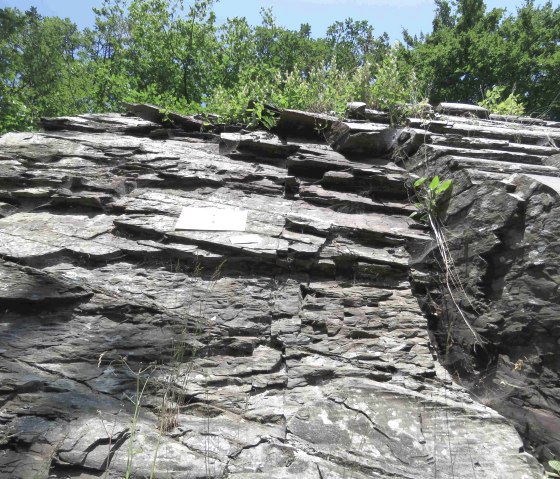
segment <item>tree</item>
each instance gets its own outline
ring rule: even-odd
[[[83,39],[75,24],[66,19],[40,16],[34,8],[23,13],[17,9],[0,9],[0,50],[1,54],[0,69],[2,80],[0,87],[0,131],[11,129],[27,129],[32,128],[40,116],[52,116],[78,112],[88,108],[85,102],[87,83],[84,78]]]
[[[524,5],[514,14],[507,15],[504,9],[486,10],[483,0],[458,0],[451,4],[445,0],[437,0],[432,32],[425,36],[424,40],[413,43],[409,58],[425,82],[431,85],[430,99],[434,102],[445,101],[462,101],[474,103],[484,98],[485,92],[496,87],[503,92],[503,101],[514,91],[522,99],[527,111],[558,118],[560,114],[558,84],[554,79],[560,69],[560,6],[554,10],[550,1],[541,7],[536,7],[533,0],[526,0]]]
[[[368,62],[372,64],[378,64],[389,50],[388,37],[386,33],[377,38],[373,35],[374,30],[367,20],[358,21],[348,18],[344,22],[338,21],[328,27],[325,40],[331,51],[332,58],[335,58],[337,66],[347,71],[352,71]]]
[[[475,28],[476,25],[484,19],[485,11],[485,7],[484,0],[455,0],[454,3],[456,5],[457,19],[456,27],[458,32],[467,32]]]
[[[95,26],[93,30],[86,29],[85,33],[86,63],[91,84],[90,100],[93,111],[114,111],[120,108],[119,104],[130,91],[130,77],[127,71],[127,51],[130,40],[129,22],[127,12],[126,0],[104,0],[101,7],[92,9],[96,15]]]
[[[446,29],[452,28],[455,24],[456,19],[452,13],[451,6],[447,0],[435,0],[436,9],[434,19],[432,22],[433,31],[434,33],[442,29]]]
[[[406,46],[389,47],[387,34],[376,36],[368,21],[350,19],[334,22],[322,38],[314,38],[307,22],[294,31],[278,25],[271,9],[261,9],[261,23],[253,27],[243,18],[233,18],[218,27],[213,10],[215,0],[105,0],[97,10],[95,27],[80,32],[72,22],[54,17],[41,17],[35,8],[25,12],[9,8],[0,9],[0,132],[16,129],[31,129],[41,115],[63,115],[81,112],[120,111],[123,101],[150,102],[165,108],[191,113],[213,108],[229,119],[244,118],[249,100],[255,100],[261,109],[267,101],[281,106],[342,112],[346,101],[360,99],[379,107],[390,108],[393,100],[398,114],[408,103],[423,99],[420,93],[429,87],[431,102],[447,100],[475,103],[486,97],[498,104],[515,98],[528,113],[560,119],[560,95],[557,77],[560,70],[560,7],[553,8],[550,1],[541,7],[528,0],[513,14],[501,9],[487,10],[483,0],[436,0],[431,32],[414,37],[403,31]]]
[[[501,82],[496,82],[507,86],[511,90],[512,86],[523,97],[526,109],[531,114],[560,119],[560,90],[558,84],[558,73],[560,69],[560,6],[554,9],[550,1],[540,7],[536,7],[533,0],[526,0],[525,4],[518,9],[516,16],[511,15],[504,22],[501,28],[501,35],[508,47],[507,51],[500,63],[496,65]]]

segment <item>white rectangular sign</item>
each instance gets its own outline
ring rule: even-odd
[[[247,211],[209,207],[183,207],[181,214],[175,226],[175,230],[190,230],[213,231],[246,231]]]

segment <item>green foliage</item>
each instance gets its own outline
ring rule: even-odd
[[[34,8],[24,12],[14,8],[0,8],[0,132],[34,129],[40,117],[120,110],[122,101],[147,102],[184,113],[220,113],[222,120],[271,125],[265,104],[343,115],[347,101],[361,100],[374,108],[388,110],[393,124],[402,122],[408,116],[419,114],[429,97],[430,102],[449,101],[484,102],[494,111],[518,114],[525,108],[526,112],[560,119],[557,73],[560,69],[560,7],[553,8],[550,1],[539,7],[529,0],[513,15],[499,9],[487,11],[482,0],[437,0],[432,32],[417,39],[404,32],[406,45],[389,46],[387,34],[376,35],[368,21],[348,19],[331,24],[324,37],[313,37],[308,23],[293,31],[278,25],[271,9],[261,9],[261,24],[251,27],[245,18],[230,18],[219,26],[212,8],[217,0],[106,0],[95,10],[95,27],[81,31],[70,20],[41,16]],[[247,110],[250,101],[258,107]]]
[[[210,10],[213,0],[195,1],[187,12],[181,0],[133,0],[129,8],[130,37],[126,54],[126,66],[131,75],[133,90],[144,91],[150,88],[165,97],[173,96],[187,105],[199,105],[205,95],[214,85],[213,71],[216,66],[216,56],[205,53],[217,50],[215,15]]]
[[[266,104],[260,101],[252,101],[246,111],[247,116],[246,121],[249,127],[257,127],[261,126],[269,130],[275,126],[277,122],[277,116],[274,111],[268,109]]]
[[[411,217],[419,222],[426,223],[433,223],[433,220],[441,217],[445,211],[452,193],[453,183],[451,179],[441,181],[439,176],[435,176],[428,182],[428,177],[422,177],[415,181],[413,185],[415,193],[416,202],[414,204],[418,211],[411,214]],[[429,221],[431,217],[432,221]]]
[[[279,106],[317,112],[334,112],[338,115],[343,115],[348,102],[354,99],[356,89],[355,78],[349,75],[339,68],[336,60],[333,59],[327,63],[320,64],[313,67],[305,74],[299,71],[295,71],[284,75],[281,79],[281,83],[275,99]]]
[[[54,17],[41,17],[34,8],[24,13],[16,9],[0,9],[0,132],[15,130],[28,130],[34,127],[40,116],[53,116],[79,112],[87,109],[86,101],[88,84],[84,74],[85,66],[82,56],[84,37],[70,21]]]
[[[29,131],[33,129],[34,125],[34,119],[23,102],[19,99],[17,95],[12,94],[7,88],[2,93],[2,101],[0,107],[0,134],[12,131]]]
[[[162,92],[157,84],[148,84],[140,90],[134,89],[130,89],[123,93],[123,101],[130,103],[150,103],[159,106],[163,111],[182,113],[198,113],[202,111],[202,107],[196,111],[192,105],[188,108],[184,99],[175,96],[170,92]]]
[[[239,82],[229,88],[224,85],[217,86],[213,93],[206,98],[206,111],[220,115],[220,122],[231,123],[239,122],[255,126],[258,122],[258,116],[263,116],[264,104],[271,101],[273,89],[275,88],[275,81],[279,76],[279,72],[271,68],[248,68],[239,72]]]
[[[398,54],[402,46],[397,43],[384,58],[380,66],[374,81],[372,92],[372,102],[374,107],[388,111],[392,124],[398,124],[402,123],[406,117],[422,109],[422,105],[427,103],[422,91],[421,83],[418,79],[415,71],[398,58]]]
[[[551,460],[547,462],[549,466],[553,471],[554,472],[548,472],[546,473],[547,477],[558,478],[560,478],[560,461],[556,460]]]
[[[534,0],[527,0],[514,14],[502,9],[486,10],[483,0],[438,0],[432,32],[419,41],[411,41],[410,62],[414,65],[422,79],[431,85],[431,102],[460,101],[474,103],[483,100],[481,93],[494,85],[504,86],[504,91],[517,92],[517,97],[512,96],[510,105],[522,103],[529,114],[543,115],[552,118],[560,118],[560,99],[555,72],[560,71],[560,7],[553,8],[551,1],[536,7]]]
[[[356,21],[350,18],[343,21],[337,21],[327,29],[325,42],[329,50],[329,55],[336,63],[340,69],[348,72],[352,72],[367,62],[371,64],[380,62],[389,50],[388,37],[386,33],[376,38],[374,35],[374,30],[367,20]]]
[[[484,99],[477,104],[489,110],[494,113],[505,115],[515,115],[520,116],[524,114],[525,110],[523,104],[521,103],[520,96],[513,93],[513,90],[503,101],[502,99],[506,87],[496,85],[486,91]]]
[[[248,69],[240,73],[240,85],[227,89],[219,86],[208,100],[206,109],[221,116],[224,121],[231,122],[240,122],[252,125],[259,123],[268,128],[272,118],[263,120],[263,115],[267,115],[266,110],[257,105],[271,104],[279,108],[291,108],[317,112],[333,112],[342,116],[346,108],[347,102],[355,98],[357,87],[354,78],[344,73],[332,60],[330,67],[325,64],[314,66],[305,73],[301,71],[283,72],[277,70],[262,68]],[[253,102],[256,106],[247,110],[247,105]]]

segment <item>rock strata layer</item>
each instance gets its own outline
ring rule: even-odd
[[[338,152],[314,136],[317,119],[332,125],[335,119],[291,111],[280,117],[300,138],[253,132],[219,134],[192,132],[194,119],[185,116],[163,121],[148,107],[132,106],[147,119],[117,115],[92,115],[44,120],[44,133],[9,133],[0,138],[0,270],[2,274],[0,348],[0,476],[8,478],[123,478],[217,478],[246,479],[269,478],[541,478],[542,471],[535,458],[521,451],[522,440],[505,418],[467,393],[435,360],[424,317],[410,283],[409,249],[429,248],[430,236],[409,219],[408,172],[391,161],[391,155],[405,148],[409,155],[423,151],[417,129],[365,136],[359,126],[338,124],[332,130],[345,133]],[[175,224],[184,206],[240,209],[248,214],[246,232],[175,230]],[[524,178],[503,185],[508,199],[513,186],[537,193]],[[546,156],[539,148],[511,153]],[[372,131],[387,131],[384,123]],[[541,193],[551,195],[545,184]]]

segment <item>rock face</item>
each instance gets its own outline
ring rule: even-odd
[[[525,441],[542,461],[560,457],[560,294],[559,254],[560,250],[560,174],[558,158],[560,131],[557,123],[498,117],[491,121],[467,120],[456,117],[442,117],[434,124],[423,124],[431,140],[406,162],[409,169],[426,176],[438,175],[454,179],[454,195],[447,213],[445,234],[462,287],[452,289],[468,321],[485,342],[482,346],[477,343],[439,280],[434,282],[436,267],[432,258],[433,245],[416,256],[414,286],[422,300],[423,307],[439,347],[442,363],[481,401],[513,420]]]
[[[219,135],[181,130],[176,123],[162,129],[159,118],[143,119],[117,115],[88,115],[44,121],[45,133],[10,133],[0,138],[0,252],[2,259],[0,354],[0,476],[8,478],[217,478],[540,478],[543,471],[535,459],[520,450],[522,440],[504,417],[472,397],[436,362],[423,315],[410,282],[409,249],[430,248],[430,236],[411,222],[405,169],[395,165],[380,147],[374,155],[345,156],[320,141],[251,133]],[[507,224],[514,224],[523,198],[543,198],[530,210],[533,234],[540,235],[556,217],[550,185],[522,176],[505,183],[491,171],[483,173],[504,184],[494,199],[508,205]],[[246,232],[174,230],[183,206],[233,208],[248,212]],[[539,287],[539,309],[552,303],[555,291],[547,265],[529,266]],[[293,111],[283,117],[286,124],[302,121],[298,136],[308,131],[318,117]],[[555,251],[552,239],[547,250],[539,253],[536,263]],[[419,130],[411,129],[396,143],[409,141]],[[531,293],[512,285],[521,300]],[[497,289],[502,269],[492,267]],[[539,149],[514,153],[546,156]],[[503,248],[496,239],[491,247]]]

